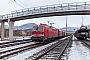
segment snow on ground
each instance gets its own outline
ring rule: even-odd
[[[0,43],[8,42],[10,41],[5,40],[1,41],[1,37],[0,39]]]
[[[5,41],[7,40],[3,41],[0,41],[0,43],[8,42],[10,41]]]
[[[67,36],[67,37],[62,38],[59,40],[63,40],[71,36]]]
[[[72,40],[76,40],[77,39],[73,34],[73,36]]]
[[[90,38],[87,38],[87,40],[90,40]]]
[[[24,36],[20,37],[14,37],[14,40],[22,40],[31,39],[31,36]]]
[[[31,39],[31,37],[29,36],[26,36],[22,37],[14,37],[14,40],[11,41],[18,40],[24,40]],[[10,42],[9,38],[5,38],[3,39],[5,40],[0,41],[0,43],[9,42]],[[0,39],[1,40],[1,37]]]
[[[12,39],[17,40],[24,40],[31,39],[31,36],[24,36],[20,37],[18,36],[14,36],[14,38]],[[0,41],[1,42],[5,42],[10,41],[9,38],[4,38],[4,40],[2,41]],[[1,40],[1,37],[0,39]]]
[[[73,41],[72,47],[67,50],[67,54],[69,55],[64,56],[63,59],[66,60],[90,60],[90,49],[89,49],[83,45],[82,45],[80,41]]]
[[[32,44],[36,44],[34,42],[28,43],[17,45],[4,48],[0,48],[0,52],[3,51],[9,50],[21,47],[26,46]]]
[[[6,59],[9,60],[24,60],[30,56],[31,56],[36,53],[42,50],[43,49],[44,49],[49,46],[50,46],[55,43],[58,41],[54,42],[51,43],[40,47],[34,48],[29,51],[23,52],[25,53],[20,53],[17,55],[13,57]],[[59,40],[63,40],[69,37],[71,36],[66,37]]]
[[[32,49],[29,51],[27,51],[21,54],[19,54],[15,56],[8,59],[6,60],[24,60],[30,56],[31,56],[36,53],[42,50],[43,49],[44,49],[49,46],[50,46],[55,43],[58,41],[54,42],[53,42],[49,44],[36,48]]]

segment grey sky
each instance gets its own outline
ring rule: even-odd
[[[8,14],[12,11],[19,10],[21,9],[34,7],[41,6],[50,5],[62,3],[66,3],[81,2],[86,2],[90,0],[15,0],[25,8],[20,7],[19,5],[15,4],[14,0],[1,0],[0,3],[0,15],[4,14]],[[53,22],[56,23],[52,26],[58,27],[58,25],[61,29],[61,27],[65,27],[65,18],[66,20],[65,16],[56,16],[52,17],[48,17],[40,18],[31,19],[20,21],[15,22],[15,24],[13,25],[18,26],[28,23],[38,23],[36,24],[42,23],[46,23],[47,25],[47,21]],[[69,16],[67,17],[68,19],[68,26],[72,26],[77,27],[77,25],[80,26],[82,21],[82,16]],[[90,24],[90,17],[88,14],[86,17],[86,14],[83,18],[85,26],[86,25]]]

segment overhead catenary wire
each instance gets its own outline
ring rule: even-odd
[[[27,5],[20,0],[17,0],[26,7],[29,6]]]
[[[14,0],[15,3],[24,8],[23,6],[19,4],[16,0]]]
[[[25,8],[25,7],[21,5],[15,0],[11,1],[13,0],[9,0],[12,2],[23,8]]]

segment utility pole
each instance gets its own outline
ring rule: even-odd
[[[53,26],[51,25],[56,23],[50,23],[51,27]]]
[[[67,15],[66,17],[66,36],[67,34]]]
[[[58,27],[59,29],[59,26]]]
[[[50,21],[46,21],[48,22],[48,27],[50,22]]]
[[[82,27],[83,25],[83,15],[82,17]]]

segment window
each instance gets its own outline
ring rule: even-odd
[[[35,26],[33,30],[36,31],[41,31],[43,28],[43,26]]]
[[[38,29],[38,31],[41,31],[43,27],[41,26],[39,26]]]
[[[36,26],[32,29],[35,31],[38,30],[38,26]]]
[[[85,28],[87,27],[83,26],[79,29],[87,29]]]

